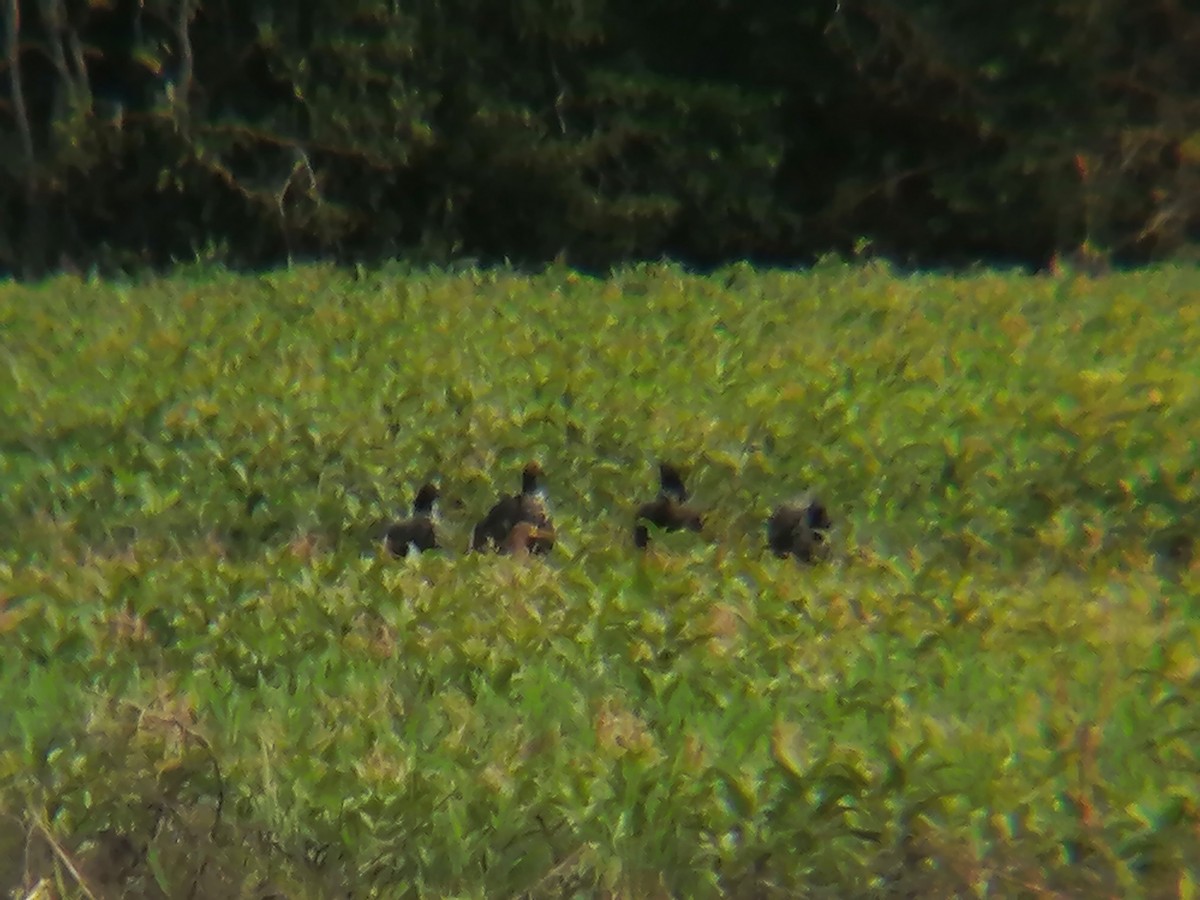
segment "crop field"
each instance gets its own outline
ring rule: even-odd
[[[532,276],[501,270],[343,270],[315,265],[245,277],[201,267],[127,285],[63,278],[34,287],[0,286],[0,895],[24,898],[586,898],[1197,897],[1200,886],[1200,431],[1200,270],[1169,267],[1097,278],[989,273],[900,275],[878,265],[823,264],[803,273],[732,267],[703,278],[664,264],[630,267],[601,280],[556,267]],[[516,492],[525,461],[540,461],[558,541],[545,558],[467,553],[472,527],[499,495]],[[764,521],[774,506],[814,488],[834,516],[831,559],[810,567],[766,551]],[[659,459],[682,464],[706,532],[655,534],[644,553],[632,546],[633,510],[656,494]],[[406,514],[418,484],[439,483],[442,550],[395,560],[380,547],[379,524]]]

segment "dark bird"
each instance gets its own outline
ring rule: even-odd
[[[703,528],[703,518],[701,513],[686,502],[689,496],[679,469],[669,463],[661,462],[659,466],[660,490],[657,498],[640,506],[635,514],[634,529],[634,542],[636,547],[645,548],[649,542],[649,525],[654,526],[665,531],[689,530],[700,534]]]
[[[387,528],[384,539],[386,548],[393,556],[406,557],[411,548],[421,552],[438,548],[435,524],[433,518],[433,507],[440,494],[439,489],[431,483],[426,483],[417,492],[413,505],[413,514],[410,518],[394,523]]]
[[[528,541],[529,551],[535,554],[547,554],[554,544],[554,532],[550,517],[537,480],[544,474],[541,466],[534,460],[524,466],[522,473],[522,485],[520,493],[501,498],[474,528],[472,540],[472,550],[483,551],[491,547],[500,552],[507,552],[509,539],[518,523],[527,523],[537,530],[537,535],[531,535]]]
[[[809,496],[795,502],[780,504],[767,520],[767,541],[770,548],[777,557],[782,558],[793,555],[801,561],[810,563],[827,555],[829,551],[828,533],[832,526],[832,521],[824,504],[816,497]]]

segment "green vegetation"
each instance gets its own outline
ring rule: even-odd
[[[501,271],[356,271],[312,267],[242,278],[207,270],[124,286],[61,278],[37,288],[0,285],[0,889],[44,896],[270,896],[590,897],[1195,896],[1200,875],[1200,624],[1190,552],[1200,489],[1194,430],[1200,415],[1200,273],[1174,268],[1097,279],[994,274],[896,277],[883,268],[824,264],[803,275],[732,267],[704,279],[661,265],[625,269],[602,281],[557,268],[532,278]],[[529,457],[544,464],[559,540],[546,561],[465,554],[471,526]],[[666,534],[641,558],[632,551],[631,510],[654,492],[659,455],[685,462],[711,538]],[[810,569],[764,551],[764,521],[770,507],[813,485],[836,517],[834,560]],[[371,522],[406,511],[417,484],[439,477],[446,553],[386,560],[370,538]]]

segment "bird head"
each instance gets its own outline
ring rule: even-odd
[[[688,492],[684,483],[683,475],[679,467],[670,462],[660,461],[659,466],[660,492],[680,502],[688,500]]]
[[[416,495],[414,501],[414,509],[420,512],[427,512],[431,511],[434,504],[440,496],[439,488],[431,482],[427,482],[421,486]]]
[[[537,489],[538,483],[538,479],[544,476],[544,472],[539,462],[535,460],[526,463],[522,471],[522,483],[523,493],[534,493]]]

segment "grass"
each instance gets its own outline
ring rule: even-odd
[[[204,269],[124,286],[60,279],[36,288],[0,285],[0,698],[0,888],[15,896],[592,897],[1195,896],[1200,875],[1200,624],[1191,543],[1200,515],[1195,423],[1200,417],[1200,272],[1169,268],[1093,279],[989,273],[897,277],[883,268],[827,265],[802,274],[732,268],[705,278],[645,265],[597,281],[572,273],[345,271],[316,266],[246,278]],[[465,555],[471,526],[529,457],[544,463],[560,541],[546,562]],[[837,517],[835,559],[811,570],[763,552],[764,519],[773,504],[816,486]],[[685,461],[710,534],[663,536],[643,559],[631,552],[631,510],[652,493],[659,456]],[[434,475],[442,485],[445,552],[399,562],[381,557],[370,524],[405,511],[416,485]]]

